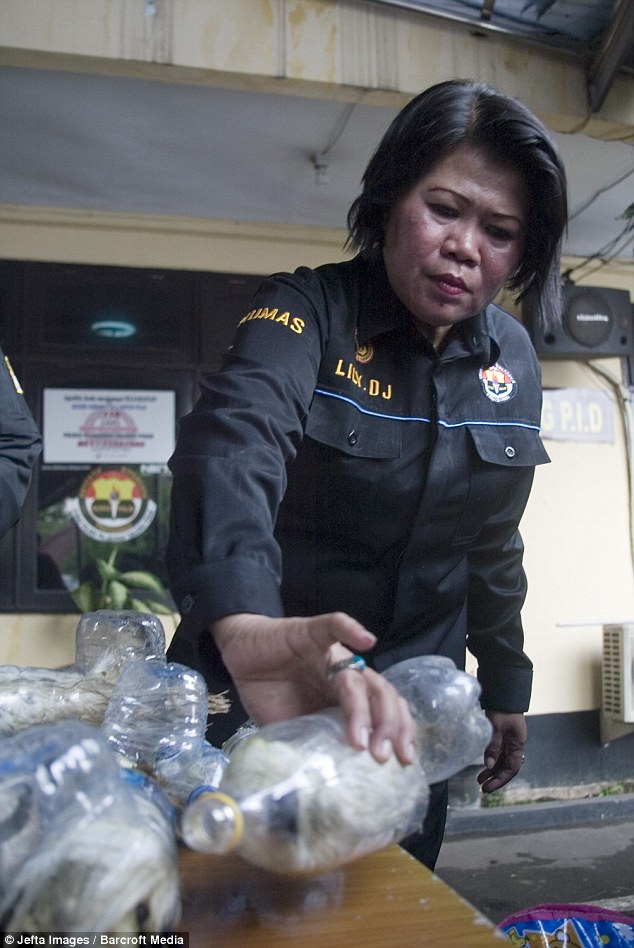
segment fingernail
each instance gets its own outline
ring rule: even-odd
[[[391,756],[392,750],[392,746],[391,742],[386,738],[381,744],[379,750],[379,755],[387,760]]]
[[[367,750],[369,746],[369,731],[367,727],[361,727],[359,734],[359,741],[361,749]]]

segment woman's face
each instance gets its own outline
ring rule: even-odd
[[[415,318],[424,334],[437,345],[451,326],[480,312],[497,294],[521,259],[525,243],[526,191],[519,171],[509,165],[494,163],[485,152],[464,146],[457,149],[441,160],[393,205],[385,226],[383,254],[388,277],[393,290]]]

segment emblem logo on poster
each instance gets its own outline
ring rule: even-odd
[[[99,467],[92,470],[79,487],[78,497],[67,500],[67,512],[82,532],[98,541],[114,543],[130,540],[144,533],[152,523],[156,514],[156,503],[149,496],[143,479],[134,471],[126,467],[104,469]]]

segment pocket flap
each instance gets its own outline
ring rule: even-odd
[[[325,394],[316,392],[310,408],[305,430],[306,435],[319,442],[353,456],[379,459],[399,457],[401,450],[401,440],[400,425],[398,421],[387,416],[363,410],[350,400],[336,394]]]
[[[549,462],[549,457],[543,444],[538,430],[518,425],[470,425],[469,430],[479,456],[486,462],[501,465],[515,467],[532,466]]]

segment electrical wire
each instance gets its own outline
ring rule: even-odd
[[[623,266],[634,267],[634,260],[622,260],[622,256],[623,252],[630,243],[634,242],[634,234],[627,237],[622,244],[614,249],[612,253],[591,258],[584,262],[574,269],[575,271],[590,265],[594,260],[598,260],[598,264],[589,270],[584,270],[581,274],[577,276],[577,280],[585,280],[589,277],[614,261],[619,260]]]
[[[569,222],[575,219],[602,195],[627,179],[630,175],[634,174],[634,166],[632,168],[611,182],[602,187],[598,190],[589,199],[573,212],[569,215]]]
[[[566,270],[562,275],[564,282],[572,282],[571,275],[596,260],[601,260],[600,265],[590,272],[595,272],[620,255],[625,248],[634,238],[634,218],[627,220],[626,224],[616,236],[612,238],[598,250],[574,266]],[[623,240],[622,246],[618,243]]]
[[[328,171],[329,167],[329,163],[327,156],[337,143],[345,130],[352,115],[357,106],[358,102],[354,102],[347,105],[334,125],[333,130],[326,146],[313,154],[311,158],[316,174],[316,182],[320,185],[327,185],[329,181]]]
[[[621,231],[601,248],[583,260],[575,266],[566,270],[563,275],[564,281],[569,280],[571,275],[596,260],[600,260],[600,264],[582,275],[584,279],[598,271],[618,257],[634,238],[634,236],[628,236],[634,228],[634,218],[628,217],[625,225]],[[597,200],[603,194],[620,184],[634,173],[634,166],[612,181],[599,189],[569,216],[569,222],[573,221]],[[624,242],[618,247],[618,242],[625,237]]]
[[[596,273],[615,260],[618,260],[622,252],[628,244],[634,242],[634,235],[628,238],[626,242],[612,255],[602,259],[599,262],[595,267],[582,273],[578,278],[586,280],[591,276]],[[622,261],[622,265],[634,268],[634,260],[630,261]]]
[[[607,381],[614,391],[617,397],[623,422],[625,437],[628,484],[629,519],[630,547],[633,569],[634,567],[634,389],[630,389],[611,372],[603,366],[593,361],[589,361],[588,366],[595,374]]]
[[[319,150],[319,154],[323,156],[327,155],[337,143],[341,137],[358,103],[353,102],[348,104],[336,122],[329,140],[325,148]]]

